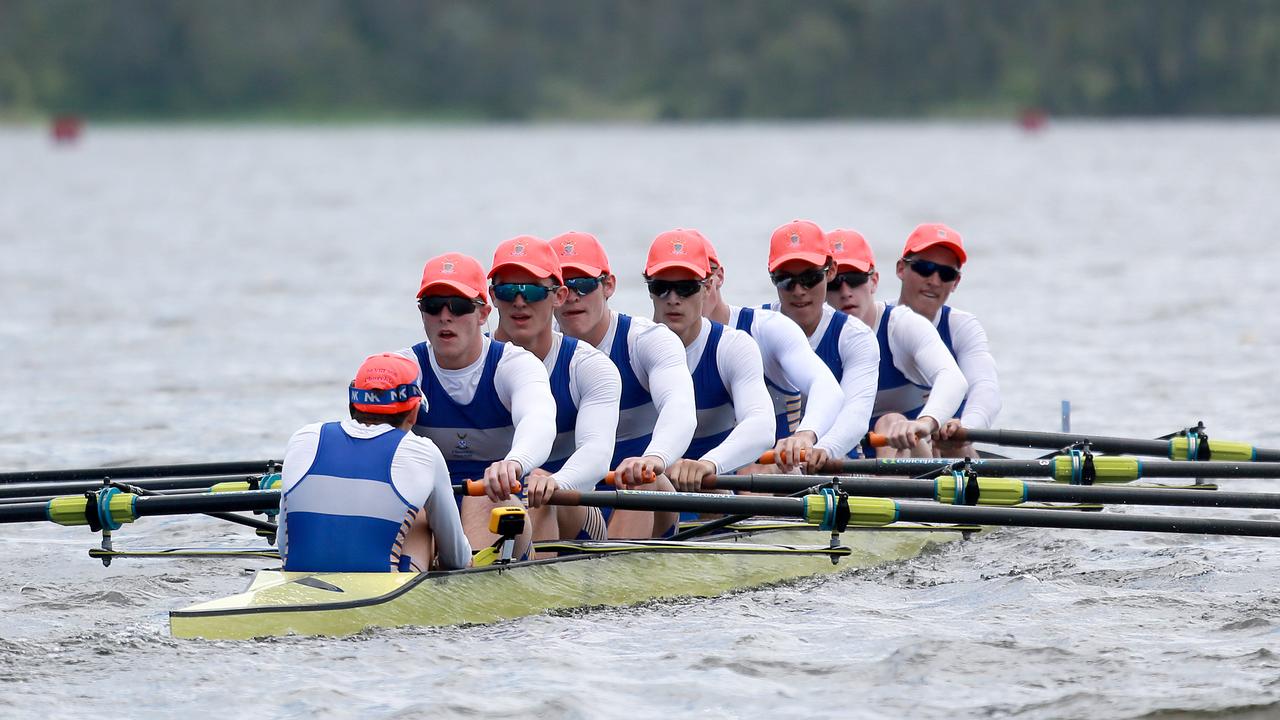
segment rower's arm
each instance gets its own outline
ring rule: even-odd
[[[437,447],[425,438],[409,435],[401,443],[392,462],[392,479],[398,492],[410,502],[423,503],[435,547],[436,556],[442,569],[459,569],[467,566],[471,560],[472,549],[464,532],[445,460]],[[431,563],[431,558],[414,558],[417,565],[425,569]]]
[[[820,438],[832,428],[845,402],[845,392],[831,371],[812,349],[801,328],[784,316],[762,313],[767,322],[758,323],[758,335],[762,353],[769,352],[775,356],[787,382],[805,397],[805,412],[795,432],[808,431]]]
[[[963,426],[967,428],[984,429],[992,427],[1002,406],[996,362],[990,351],[987,334],[974,315],[953,310],[951,314],[951,326],[952,344],[956,352],[956,362],[968,381],[968,390],[962,420]]]
[[[873,332],[860,322],[850,321],[845,323],[840,336],[838,346],[843,367],[843,373],[840,383],[843,394],[843,402],[839,414],[829,431],[820,437],[814,446],[828,451],[834,457],[844,457],[859,443],[868,429],[876,395],[880,357],[879,345]]]
[[[928,399],[918,416],[932,418],[939,428],[955,415],[968,390],[967,380],[931,322],[925,318],[900,306],[901,310],[891,314],[889,331],[894,348],[902,348],[902,353],[895,351],[895,364],[902,360],[908,367],[898,366],[909,379],[931,388]]]
[[[697,424],[693,382],[685,358],[685,349],[678,336],[663,325],[656,325],[645,330],[635,345],[636,364],[647,369],[648,388],[658,414],[650,442],[643,455],[661,458],[663,465],[668,466],[681,458],[692,440]]]
[[[715,465],[717,474],[728,473],[753,462],[766,450],[773,446],[775,437],[775,424],[770,397],[764,382],[762,360],[757,345],[746,333],[726,328],[720,342],[716,358],[721,377],[733,401],[736,425],[723,442],[700,458]]]
[[[574,452],[554,475],[559,488],[575,490],[592,490],[609,470],[616,438],[621,390],[620,374],[609,357],[593,348],[588,352],[578,350],[573,361],[578,364],[573,375],[578,397]]]
[[[548,458],[556,436],[556,407],[545,366],[536,356],[512,344],[508,344],[495,373],[495,388],[500,400],[512,413],[514,432],[511,449],[504,459],[520,463],[523,476],[543,464]]]

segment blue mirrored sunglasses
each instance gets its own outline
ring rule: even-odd
[[[545,300],[558,286],[547,286],[531,283],[502,283],[492,285],[490,289],[496,299],[505,302],[514,302],[517,296],[522,296],[527,303],[535,303]]]

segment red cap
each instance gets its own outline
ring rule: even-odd
[[[349,401],[358,411],[377,414],[394,414],[416,409],[421,401],[421,391],[417,383],[418,369],[415,363],[402,355],[390,353],[383,353],[365,358],[349,388]]]
[[[563,285],[560,263],[556,250],[544,240],[533,236],[521,235],[501,243],[495,251],[492,265],[487,277],[491,279],[503,268],[519,268],[529,272],[538,278],[552,278]]]
[[[792,260],[800,260],[816,266],[824,266],[831,255],[830,247],[821,229],[813,222],[802,220],[796,220],[778,227],[773,233],[770,242],[768,268],[771,273],[785,262]]]
[[[701,240],[704,243],[708,257],[710,263],[720,267],[722,267],[715,249],[712,243],[698,230],[687,230]]]
[[[572,231],[553,238],[551,244],[558,254],[561,269],[575,269],[594,277],[611,273],[607,255],[596,237],[588,233]]]
[[[967,256],[963,246],[961,235],[953,229],[941,223],[926,223],[917,226],[908,238],[902,253],[903,257],[920,252],[930,247],[941,246],[948,248],[956,255],[958,261],[962,266],[967,260]]]
[[[663,270],[677,267],[691,270],[700,278],[707,278],[711,273],[706,241],[702,235],[695,230],[678,229],[660,233],[651,244],[646,262],[645,275],[651,276]]]
[[[874,255],[869,245],[862,234],[854,230],[844,229],[835,229],[826,234],[838,272],[853,270],[861,272],[869,272],[875,265]]]
[[[478,261],[471,257],[460,253],[448,253],[429,259],[425,265],[417,297],[421,298],[431,290],[441,291],[432,294],[454,294],[473,299],[479,299],[487,303],[486,283],[484,270]]]

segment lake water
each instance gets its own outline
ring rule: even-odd
[[[622,285],[613,306],[640,315],[649,307],[639,277],[649,239],[672,226],[699,227],[716,245],[728,271],[727,297],[741,304],[771,299],[764,263],[771,229],[796,217],[864,231],[886,269],[915,223],[941,220],[963,232],[971,259],[953,302],[983,319],[1001,370],[1004,428],[1057,429],[1059,400],[1073,400],[1075,430],[1150,438],[1205,420],[1211,436],[1280,447],[1275,378],[1280,341],[1273,277],[1280,264],[1280,122],[1059,123],[1034,136],[1002,124],[895,123],[678,126],[91,127],[76,147],[56,148],[39,129],[0,128],[0,374],[7,396],[0,428],[0,470],[278,457],[297,426],[345,414],[345,385],[365,354],[411,345],[423,335],[413,300],[423,259],[446,250],[468,250],[486,263],[496,243],[515,234],[592,230],[605,244]],[[531,618],[480,628],[382,631],[344,640],[295,638],[239,643],[176,641],[167,636],[167,610],[241,589],[248,561],[119,561],[107,570],[84,555],[96,539],[82,527],[0,526],[0,715],[11,717],[191,716],[782,717],[1271,717],[1280,712],[1280,541],[1004,529],[900,564],[719,599]],[[120,545],[247,544],[248,533],[208,518],[145,519],[116,534]],[[1270,481],[1228,481],[1228,490],[1270,490]],[[887,274],[880,295],[896,298],[896,279]],[[1271,517],[1270,513],[1214,511],[1218,516]]]

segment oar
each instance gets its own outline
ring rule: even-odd
[[[197,492],[168,495],[140,495],[123,491],[114,487],[105,487],[95,492],[57,497],[45,502],[31,502],[0,505],[0,523],[12,523],[48,521],[67,526],[88,525],[95,531],[101,528],[113,530],[140,517],[156,515],[211,514],[244,511],[266,511],[278,509],[280,502],[280,490],[235,490],[224,492]],[[484,482],[470,481],[453,487],[457,494],[484,495]],[[520,492],[518,483],[513,492]],[[240,520],[253,520],[248,518],[236,518]]]
[[[282,464],[276,460],[248,461],[140,466],[105,467],[41,471],[25,471],[0,473],[0,484],[27,482],[50,482],[76,480],[98,480],[111,479],[118,480],[140,478],[186,477],[243,474],[260,474],[277,472]]]
[[[827,462],[819,471],[827,473],[838,472],[882,476],[899,476],[946,472],[965,465],[982,474],[1000,477],[1047,477],[1059,482],[1090,483],[1117,483],[1149,478],[1280,478],[1280,462],[1238,462],[1204,461],[1192,463],[1180,461],[1146,460],[1130,456],[1095,456],[1090,459],[1059,455],[1050,459],[1017,460],[1013,459],[977,459],[968,461],[949,459],[918,458],[878,459],[840,459]]]
[[[825,525],[828,518],[835,517],[834,529],[841,530],[839,518],[847,512],[847,525],[877,527],[901,521],[912,522],[1174,533],[1280,537],[1280,522],[1270,521],[1174,517],[1121,514],[1078,513],[1073,511],[960,506],[896,501],[887,498],[845,497],[821,494],[795,498],[636,491],[580,491],[558,490],[552,494],[551,504],[589,506],[651,511],[763,514],[802,518]]]
[[[1246,443],[1210,439],[1194,434],[1174,437],[1167,440],[1153,440],[1045,432],[1036,432],[1009,430],[960,428],[953,437],[957,440],[1011,446],[1048,449],[1058,449],[1078,444],[1086,444],[1094,451],[1110,453],[1128,453],[1147,456],[1163,457],[1174,460],[1280,461],[1280,450],[1257,448]]]
[[[1220,507],[1280,509],[1280,493],[1259,493],[1208,491],[1192,489],[1137,488],[1108,486],[1087,486],[1028,482],[1004,478],[944,476],[933,480],[856,478],[837,477],[841,489],[859,495],[902,498],[928,498],[943,503],[957,505],[1011,506],[1031,502],[1097,503],[1200,507]],[[761,475],[713,476],[704,481],[703,488],[768,493],[789,493],[804,492],[834,479],[829,476]]]
[[[279,478],[275,473],[267,475],[229,475],[185,477],[146,478],[129,481],[130,485],[157,491],[184,490],[203,490],[217,487],[229,483],[237,485],[239,490],[260,489],[254,486],[261,482],[263,478]],[[103,486],[103,480],[72,480],[68,481],[26,482],[0,485],[0,499],[26,498],[32,500],[37,498],[46,499],[55,496],[95,490]]]

